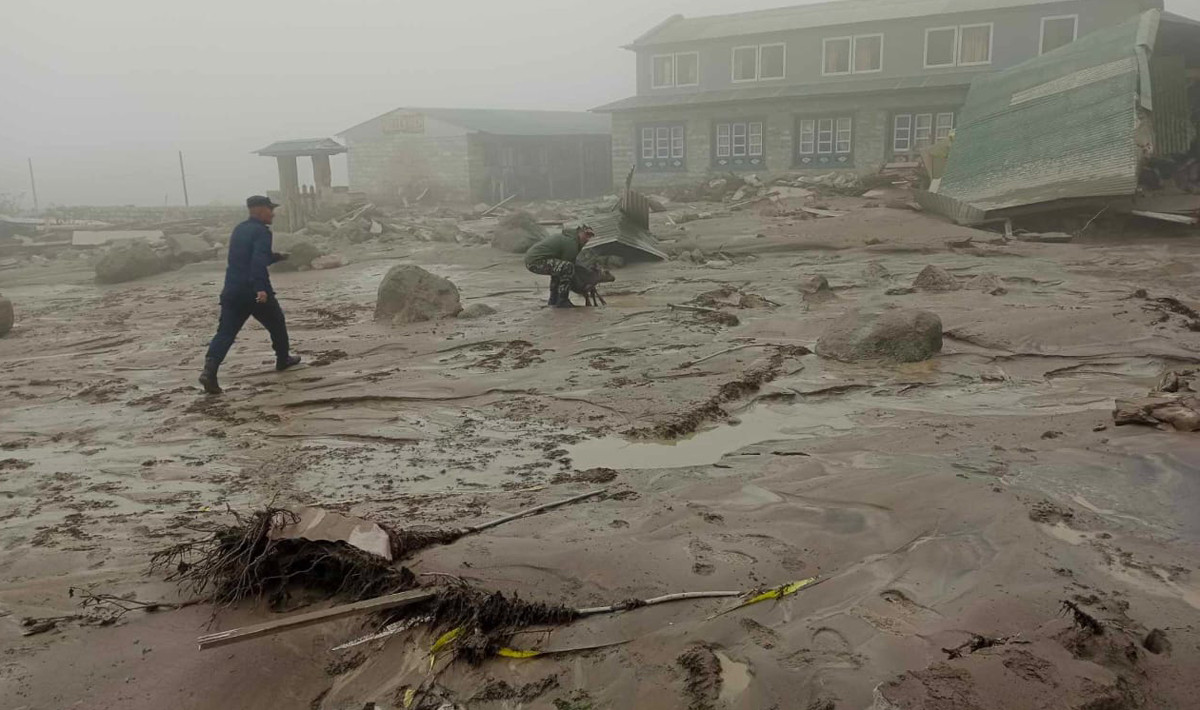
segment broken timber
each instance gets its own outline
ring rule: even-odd
[[[514,194],[504,199],[500,202],[496,204],[482,212],[481,216],[487,216],[496,210],[510,202],[518,196],[514,193]]]
[[[428,590],[414,590],[401,593],[313,612],[298,614],[282,619],[205,635],[198,638],[199,649],[204,650],[241,642],[313,625],[354,616],[402,607],[432,599],[436,593]]]

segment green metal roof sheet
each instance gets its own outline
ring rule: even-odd
[[[1077,42],[1007,70],[978,78],[973,84],[960,117],[939,194],[969,207],[958,212],[978,216],[999,210],[1074,198],[1130,195],[1137,189],[1140,151],[1135,139],[1140,101],[1150,102],[1149,83],[1143,79],[1142,56],[1151,51],[1160,11],[1152,10],[1123,24],[1085,36]]]
[[[347,133],[397,111],[403,111],[421,114],[475,132],[507,136],[606,135],[611,134],[611,120],[609,116],[586,112],[528,110],[432,108],[402,107],[371,119],[341,132]]]
[[[331,138],[316,138],[279,141],[254,152],[261,156],[268,156],[272,157],[281,156],[334,155],[346,152],[347,148]]]

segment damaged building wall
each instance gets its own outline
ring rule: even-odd
[[[468,153],[468,132],[460,127],[426,116],[405,111],[395,111],[349,129],[342,135],[348,150],[348,172],[351,191],[364,193],[373,200],[387,202],[399,200],[400,192],[418,194],[427,186],[435,198],[454,201],[470,201],[470,173]]]
[[[647,170],[639,165],[633,184],[639,187],[656,187],[693,183],[714,175],[727,174],[734,169],[718,164],[715,157],[716,125],[737,120],[763,122],[764,157],[760,165],[740,170],[766,175],[801,170],[874,172],[891,159],[892,121],[895,112],[943,106],[961,107],[967,93],[967,86],[927,90],[831,96],[724,104],[657,108],[616,112],[613,116],[613,185],[622,185],[630,167],[639,162],[642,128],[649,125],[679,125],[684,127],[684,167],[671,170]],[[847,163],[808,165],[801,164],[796,144],[797,121],[807,117],[851,118],[851,150]]]

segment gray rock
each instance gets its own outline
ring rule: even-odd
[[[820,303],[838,299],[836,295],[832,290],[825,276],[815,275],[807,278],[802,278],[799,289],[803,294],[803,300],[807,303]]]
[[[894,309],[875,316],[852,312],[829,327],[817,342],[816,351],[821,357],[848,362],[867,360],[888,360],[900,362],[916,362],[929,359],[942,350],[942,323],[937,315],[927,311],[904,309]]]
[[[131,240],[115,244],[107,249],[98,260],[95,267],[97,283],[112,284],[126,282],[158,274],[169,270],[169,263],[146,242],[141,240]]]
[[[546,237],[546,231],[537,221],[535,217],[527,212],[522,211],[504,218],[493,235],[491,244],[495,249],[509,253],[524,254],[532,245]]]
[[[192,263],[215,259],[216,255],[216,247],[200,236],[192,234],[173,234],[164,238],[172,258],[178,264]]]
[[[496,314],[496,309],[485,304],[477,303],[467,307],[460,312],[457,317],[460,319],[477,319]]]
[[[983,274],[976,277],[967,283],[965,288],[969,290],[978,290],[996,296],[1005,295],[1007,291],[999,277],[994,274]]]
[[[0,295],[0,338],[11,330],[15,320],[13,305],[10,300]]]
[[[273,249],[277,252],[288,254],[288,259],[273,265],[272,270],[280,272],[292,272],[311,267],[313,261],[324,254],[323,250],[311,242],[302,238],[290,235],[276,235],[273,241]]]
[[[342,255],[336,254],[330,254],[317,257],[312,260],[310,266],[314,270],[325,270],[339,268],[346,265],[346,260]]]
[[[370,239],[373,235],[366,228],[357,221],[344,223],[333,232],[333,238],[346,241],[355,244],[364,242]]]
[[[953,275],[941,268],[930,264],[917,276],[912,285],[913,288],[921,291],[942,292],[953,291],[961,289],[961,285]]]
[[[867,283],[876,284],[890,279],[890,273],[882,263],[878,261],[872,261],[863,269],[862,276]]]
[[[453,283],[446,279],[435,275],[412,264],[393,267],[385,276],[379,287],[374,320],[396,323],[412,323],[456,316],[462,309],[459,291]]]

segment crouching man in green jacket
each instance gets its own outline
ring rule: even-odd
[[[561,308],[575,308],[569,297],[576,266],[576,260],[583,248],[594,235],[592,228],[584,224],[574,229],[564,229],[562,233],[549,236],[531,247],[526,253],[525,264],[528,270],[534,274],[551,276],[551,283],[549,305]]]

